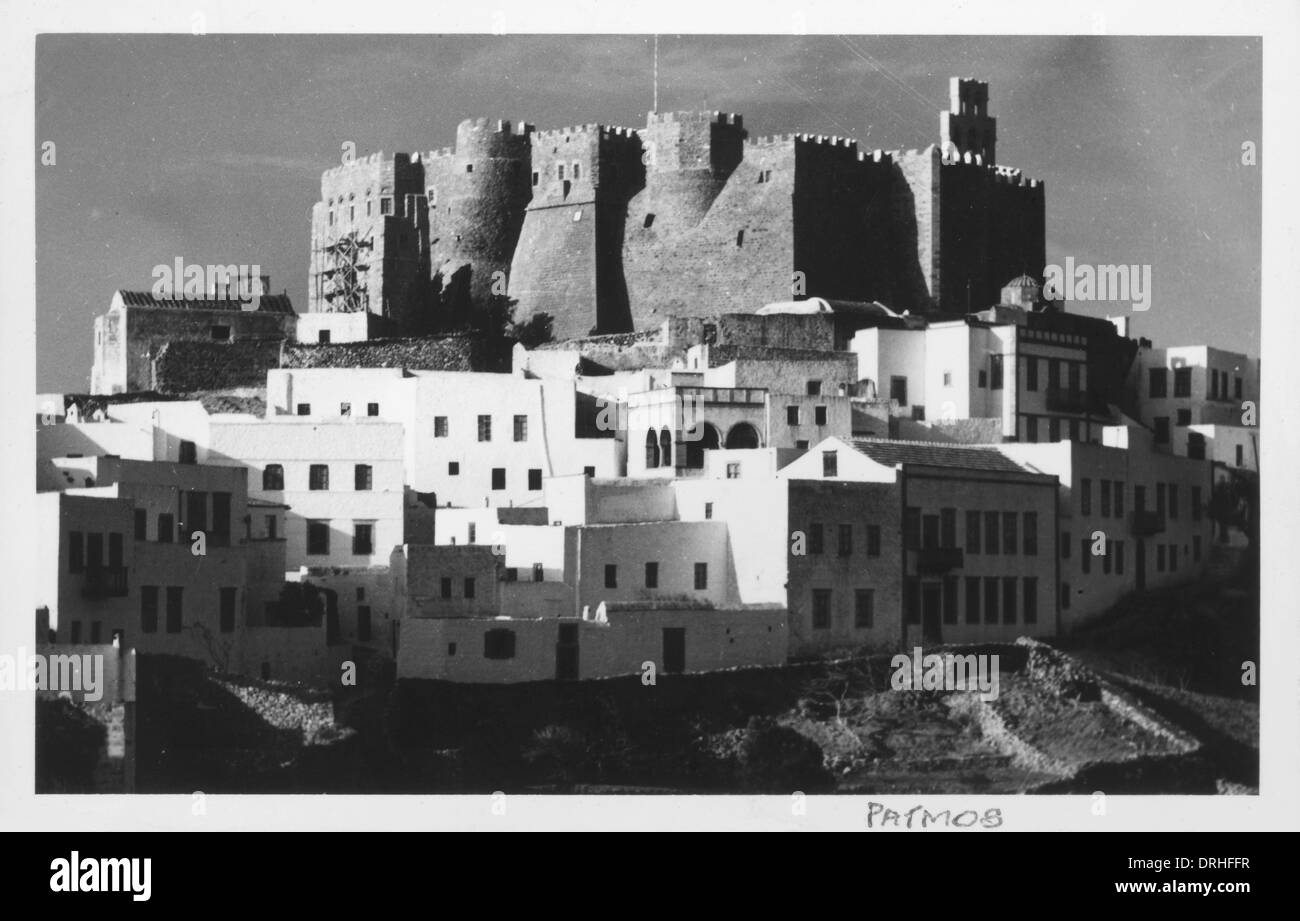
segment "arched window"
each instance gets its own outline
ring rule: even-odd
[[[756,429],[750,423],[743,422],[735,424],[729,431],[726,440],[725,447],[729,449],[751,449],[760,447],[759,437]]]
[[[702,469],[705,465],[705,450],[716,450],[720,445],[720,439],[718,431],[712,424],[702,422],[702,430],[701,437],[697,440],[687,441],[687,455],[686,466],[691,469]]]
[[[284,490],[284,477],[282,464],[268,464],[263,471],[263,478],[262,486],[263,490]]]
[[[647,433],[645,441],[645,465],[648,470],[659,466],[659,453],[658,440],[653,429],[649,429]]]
[[[665,428],[661,431],[659,439],[660,453],[660,465],[664,467],[671,467],[673,450],[672,443],[672,435],[668,429]]]

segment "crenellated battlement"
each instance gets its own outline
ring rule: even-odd
[[[722,112],[716,111],[681,111],[651,112],[647,114],[647,126],[656,125],[667,125],[681,123],[690,123],[694,124],[705,123],[725,125],[737,128],[743,128],[743,115],[736,113]]]
[[[343,176],[364,168],[374,168],[380,166],[385,160],[385,156],[382,150],[368,155],[358,157],[347,163],[326,169],[322,174],[322,180]]]

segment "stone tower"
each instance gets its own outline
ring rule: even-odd
[[[996,164],[996,119],[988,116],[988,83],[980,81],[953,77],[950,81],[950,109],[941,113],[941,144],[946,151],[950,143],[962,155],[969,153],[980,158],[984,165]]]

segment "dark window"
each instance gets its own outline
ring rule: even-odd
[[[978,387],[982,389],[987,387],[987,371],[983,369],[979,370],[977,375]]]
[[[374,552],[373,543],[373,533],[374,527],[373,523],[365,523],[355,522],[352,546],[352,555],[369,555]]]
[[[161,513],[158,517],[158,529],[156,537],[157,542],[166,543],[171,543],[175,542],[176,532],[174,517],[171,513]]]
[[[367,415],[371,417],[376,417],[380,415],[379,403],[372,402],[367,404]]]
[[[85,567],[92,570],[101,568],[104,562],[103,557],[103,535],[99,533],[88,533],[86,539],[86,556]]]
[[[658,562],[645,562],[645,588],[658,588]]]
[[[617,588],[617,565],[613,564],[606,564],[604,568],[604,584],[605,588]]]
[[[878,557],[881,552],[881,528],[877,525],[867,525],[867,555],[871,557]]]
[[[942,617],[945,624],[955,625],[958,621],[958,611],[959,605],[958,590],[959,580],[955,577],[944,577],[943,582]]]
[[[990,358],[990,389],[997,390],[1003,388],[1003,368],[1004,360],[1002,355],[992,355]]]
[[[596,475],[596,468],[593,466],[584,466],[584,475],[588,478],[594,478]]]
[[[195,464],[197,461],[197,452],[195,443],[187,440],[181,440],[179,447],[179,462],[182,464]]]
[[[1029,391],[1038,391],[1038,358],[1031,356],[1026,358],[1026,389]]]
[[[541,563],[533,563],[533,582],[544,582],[544,570]]]
[[[1002,546],[1003,552],[1009,555],[1016,553],[1018,545],[1017,528],[1017,515],[1013,512],[1003,512],[1003,542]]]
[[[1163,398],[1167,396],[1167,369],[1163,368],[1151,368],[1149,371],[1149,385],[1148,392],[1150,398]]]
[[[393,199],[390,197],[380,197],[380,215],[391,215],[393,212]]]
[[[800,424],[800,407],[796,405],[788,405],[786,408],[787,424],[793,426]]]
[[[892,376],[890,382],[890,399],[896,401],[901,406],[907,406],[907,378],[904,376]]]
[[[1123,518],[1125,513],[1125,484],[1121,481],[1113,481],[1113,488],[1114,513],[1117,518]]]
[[[872,628],[874,621],[874,590],[868,589],[856,589],[854,596],[854,626],[859,629]]]
[[[484,633],[484,657],[490,659],[510,659],[515,657],[515,631],[506,629],[497,628],[488,630]]]
[[[956,535],[956,510],[952,508],[942,508],[940,512],[940,546],[947,548],[954,548],[959,546]]]
[[[528,470],[528,489],[531,491],[538,491],[543,488],[542,479],[542,470],[537,468],[532,468]]]
[[[80,643],[81,637],[81,628],[82,626],[80,621],[73,621],[70,626],[70,642],[74,644]]]
[[[904,546],[906,550],[916,550],[921,548],[921,510],[917,507],[907,507],[904,512],[903,532]]]
[[[357,464],[354,468],[354,488],[358,491],[368,491],[372,489],[373,480],[372,471],[372,466],[367,464]]]
[[[994,555],[998,554],[999,550],[998,538],[999,518],[999,513],[995,511],[989,511],[984,514],[985,525],[984,534],[985,552]]]
[[[183,587],[173,587],[166,588],[166,632],[170,634],[180,633],[182,628],[183,610]]]
[[[186,494],[185,523],[186,529],[191,535],[195,532],[207,530],[207,494],[201,491],[189,490]]]
[[[448,476],[459,476],[460,467],[459,462],[452,461],[448,463]]]
[[[1026,418],[1026,440],[1031,443],[1036,443],[1038,440],[1038,417],[1030,416]]]
[[[211,328],[211,338],[215,341],[229,341],[230,337],[230,327],[225,325],[213,325]]]
[[[85,569],[85,550],[83,540],[83,533],[79,531],[70,531],[69,536],[69,573],[82,573]]]
[[[513,437],[515,442],[524,442],[527,440],[528,418],[526,415],[515,415],[513,418]]]
[[[823,477],[838,477],[838,459],[837,452],[832,450],[822,452]]]
[[[1069,393],[1079,393],[1081,388],[1080,374],[1081,372],[1081,364],[1077,362],[1071,362],[1067,364],[1068,386]]]
[[[965,623],[970,624],[978,624],[980,612],[980,579],[976,577],[965,577]]]
[[[1175,425],[1181,427],[1189,426],[1191,423],[1191,409],[1177,409],[1175,417]]]
[[[704,562],[698,562],[694,564],[694,586],[696,590],[706,590],[708,586],[708,564]]]
[[[329,469],[328,465],[322,464],[311,464],[309,471],[309,489],[317,491],[329,489]]]
[[[141,586],[141,628],[143,633],[156,633],[158,628],[159,600],[159,588],[155,586]]]
[[[1160,444],[1168,444],[1170,441],[1170,419],[1167,417],[1157,417],[1154,419],[1155,435],[1155,443]]]
[[[506,487],[506,472],[505,468],[492,468],[491,473],[491,486],[492,490],[504,490]]]
[[[806,383],[806,392],[808,396],[819,396],[822,391],[822,382],[819,380],[808,380]]]
[[[981,520],[979,511],[966,511],[965,516],[965,522],[966,552],[972,554],[979,554],[981,550]]]
[[[812,589],[812,628],[817,629],[828,629],[831,625],[831,590],[822,588]]]
[[[1086,516],[1091,514],[1091,489],[1092,481],[1088,478],[1082,478],[1080,484],[1080,508],[1081,514]]]
[[[818,426],[825,426],[827,423],[827,407],[823,405],[814,406],[814,424]]]
[[[359,605],[357,608],[357,632],[358,640],[362,642],[370,641],[372,635],[371,608],[367,605]]]
[[[464,598],[469,599],[475,598],[476,590],[476,583],[474,577],[468,577],[463,580]]]
[[[1049,441],[1056,442],[1060,440],[1060,419],[1052,416],[1049,420]]]
[[[1002,622],[1013,625],[1016,621],[1017,591],[1016,579],[1012,577],[1004,577],[1002,591],[1003,599]]]
[[[926,549],[933,549],[939,546],[939,515],[922,515],[922,547]]]
[[[96,645],[101,644],[102,625],[102,621],[91,621],[90,638],[90,643]]]
[[[1099,481],[1100,493],[1100,513],[1102,517],[1110,517],[1111,511],[1111,481],[1103,479]]]
[[[232,633],[235,629],[236,588],[230,587],[224,587],[219,589],[219,624],[221,633]]]
[[[342,402],[340,405],[339,415],[343,417],[350,417],[351,413],[351,402]]]
[[[1062,559],[1069,559],[1071,555],[1071,537],[1070,532],[1061,532],[1060,537],[1060,555]]]
[[[279,464],[268,464],[264,469],[262,475],[262,489],[268,491],[284,490],[284,477],[283,466]]]
[[[331,330],[318,330],[318,344],[329,344],[331,340]]]
[[[1242,445],[1239,444],[1235,446],[1235,466],[1240,467],[1244,467],[1244,449]]]
[[[985,623],[997,623],[998,615],[998,579],[994,577],[984,577],[984,617]]]
[[[822,554],[824,551],[824,529],[822,524],[818,523],[812,523],[809,525],[808,538],[808,554]]]
[[[713,502],[706,502],[704,505],[704,516],[705,520],[711,520],[713,516]]]
[[[478,441],[483,442],[491,441],[491,415],[479,415],[477,418],[477,435]]]
[[[232,530],[232,494],[227,492],[212,492],[212,530],[210,536],[214,546],[223,547],[229,547]]]
[[[1234,391],[1236,399],[1241,399],[1243,395],[1243,379],[1240,377],[1234,377]]]
[[[297,416],[309,416],[311,413],[311,407],[309,403],[299,403],[297,406]]]
[[[329,522],[324,520],[309,520],[307,524],[307,555],[329,555]]]
[[[439,438],[443,438],[448,437],[448,420],[446,416],[435,416],[434,421],[434,437]]]
[[[841,523],[838,527],[838,536],[837,547],[838,555],[843,557],[852,555],[852,525],[847,523]]]
[[[1191,367],[1182,367],[1174,369],[1174,397],[1191,397]]]
[[[452,599],[452,579],[449,577],[442,577],[440,580],[440,595],[442,599]]]
[[[1034,577],[1028,577],[1023,580],[1024,605],[1023,618],[1025,624],[1036,624],[1038,609],[1038,580]]]

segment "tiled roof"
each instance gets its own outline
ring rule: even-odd
[[[879,463],[890,465],[908,464],[1014,473],[1030,473],[1027,469],[1013,461],[994,447],[887,441],[863,439],[853,439],[855,448]]]
[[[451,336],[436,338],[382,339],[330,344],[285,344],[280,367],[294,369],[321,368],[402,368],[410,370],[471,371],[505,372],[510,370],[512,342],[469,336]]]
[[[220,310],[242,310],[242,302],[236,299],[198,298],[161,299],[154,297],[151,292],[140,292],[122,290],[118,292],[125,307],[146,307],[171,309]],[[295,314],[288,295],[263,294],[259,297],[257,311],[284,314]]]

